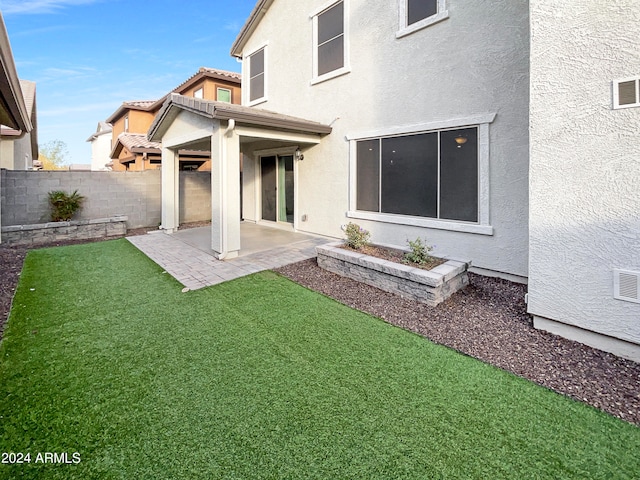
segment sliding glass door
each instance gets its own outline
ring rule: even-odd
[[[290,155],[260,157],[261,179],[262,219],[275,222],[282,222],[293,223],[294,207],[294,185],[293,156]]]

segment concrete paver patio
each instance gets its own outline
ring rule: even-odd
[[[286,231],[242,222],[241,227],[241,249],[239,257],[222,261],[215,258],[210,248],[211,230],[209,226],[179,231],[173,234],[168,234],[158,231],[139,236],[127,237],[129,241],[186,287],[193,290],[220,283],[264,270],[275,268],[316,256],[315,247],[333,241],[331,239]]]

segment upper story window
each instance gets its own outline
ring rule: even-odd
[[[640,76],[624,79],[614,80],[613,85],[613,108],[616,109],[640,106]]]
[[[129,117],[127,114],[124,118],[124,132],[129,132]]]
[[[193,92],[193,97],[199,99],[203,99],[204,97],[204,92],[203,87],[201,87]]]
[[[333,3],[327,7],[312,15],[314,35],[313,83],[320,82],[348,72],[348,45],[347,18],[344,0]]]
[[[264,47],[249,55],[248,60],[249,92],[248,97],[250,106],[266,100],[266,47]]]
[[[446,7],[446,0],[398,0],[399,4],[399,28],[396,37],[399,38],[434,24],[448,18],[448,11]]]
[[[217,101],[229,103],[233,102],[232,101],[232,93],[230,89],[222,88],[218,87],[216,97]]]

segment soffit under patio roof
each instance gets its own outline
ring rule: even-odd
[[[175,94],[171,94],[157,115],[148,132],[147,137],[153,141],[161,141],[163,135],[177,115],[179,111],[188,111],[215,120],[233,120],[238,124],[274,130],[320,135],[328,135],[332,130],[331,126],[320,123],[256,108],[208,100],[197,99]]]
[[[33,128],[30,120],[29,113],[25,104],[20,83],[18,77],[8,36],[2,15],[0,12],[0,123],[14,129],[19,130],[25,133],[30,132]]]

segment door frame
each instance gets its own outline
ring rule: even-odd
[[[268,226],[290,230],[297,230],[298,226],[297,212],[298,206],[298,168],[295,153],[299,146],[290,146],[253,151],[256,169],[255,195],[256,201],[255,208],[257,223]],[[266,220],[262,219],[262,172],[261,157],[276,156],[276,165],[278,157],[289,156],[293,157],[294,198],[293,223],[278,221],[276,215],[276,221]]]

